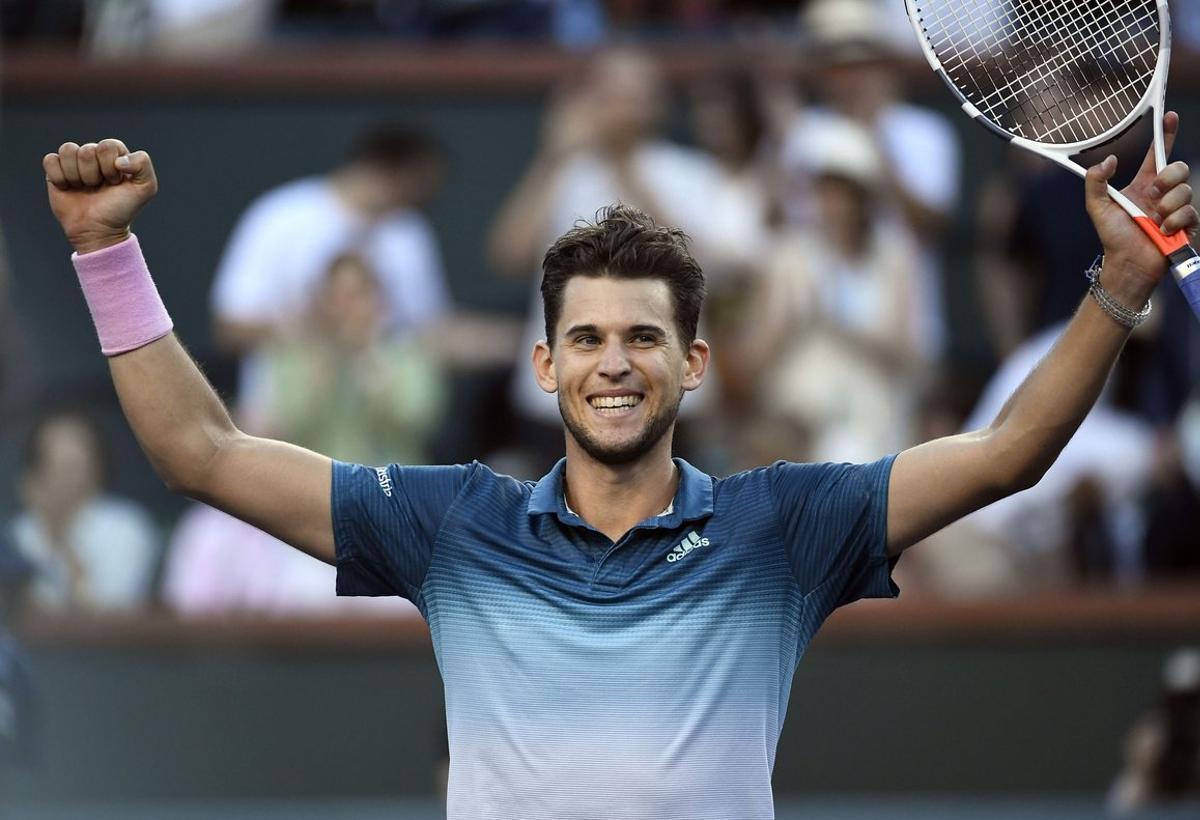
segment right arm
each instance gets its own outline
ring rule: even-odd
[[[335,561],[330,494],[332,466],[328,458],[288,444],[249,436],[236,429],[221,401],[172,333],[109,359],[111,373],[125,416],[157,472],[169,487],[225,511],[330,564]],[[158,188],[150,158],[144,151],[131,154],[119,140],[108,140],[80,147],[70,142],[43,158],[51,207],[76,251],[81,255],[109,248],[128,239],[131,220]]]

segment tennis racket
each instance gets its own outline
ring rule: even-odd
[[[908,14],[929,64],[960,100],[964,111],[987,129],[1012,144],[1038,154],[1084,178],[1086,171],[1073,156],[1116,139],[1149,111],[1153,111],[1155,159],[1159,172],[1167,165],[1162,126],[1170,51],[1170,21],[1166,0],[905,0]],[[1183,231],[1169,237],[1129,198],[1109,185],[1109,194],[1160,248],[1194,312],[1200,317],[1200,258]]]

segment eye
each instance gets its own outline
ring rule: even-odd
[[[658,340],[656,336],[646,333],[636,334],[631,341],[635,344],[643,346],[648,346],[656,344]]]
[[[581,335],[576,338],[576,344],[586,347],[590,347],[598,345],[600,341],[599,337],[592,335]]]

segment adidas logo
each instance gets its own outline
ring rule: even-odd
[[[382,490],[385,496],[390,498],[392,496],[393,486],[390,477],[387,472],[386,468],[376,468],[377,479]]]
[[[710,539],[702,537],[693,530],[681,543],[674,547],[672,551],[667,555],[666,560],[671,563],[679,561],[695,549],[702,547],[706,547],[710,545]]]

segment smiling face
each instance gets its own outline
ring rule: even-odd
[[[708,347],[701,339],[684,346],[675,321],[670,287],[665,280],[653,278],[619,278],[608,276],[574,276],[566,283],[552,347],[540,341],[533,352],[538,384],[548,392],[557,392],[560,410],[568,436],[568,454],[576,447],[600,463],[616,465],[634,462],[661,445],[669,456],[671,433],[683,393],[700,386],[708,357]]]

